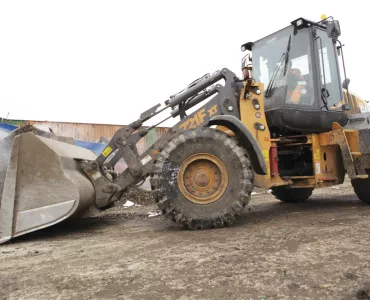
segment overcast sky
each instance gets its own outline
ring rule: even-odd
[[[365,99],[369,99],[368,78],[369,62],[364,58],[368,48],[368,12],[363,1],[342,2],[336,1],[232,1],[207,1],[203,0],[169,1],[94,1],[90,0],[28,1],[0,1],[0,116],[15,119],[121,124],[126,124],[136,119],[140,113],[155,104],[164,101],[198,77],[226,66],[240,76],[241,44],[261,38],[290,24],[292,20],[302,16],[317,22],[323,13],[333,16],[340,21],[342,33],[340,40],[345,44],[344,51],[348,76],[351,80],[350,89]]]

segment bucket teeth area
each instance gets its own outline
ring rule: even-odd
[[[26,132],[4,141],[0,144],[1,155],[0,168],[0,241],[4,241],[16,236],[47,227],[85,212],[94,202],[95,193],[93,185],[80,169],[79,160],[95,160],[96,156],[92,151],[67,143],[37,135],[33,132]]]

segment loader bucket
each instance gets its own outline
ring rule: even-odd
[[[58,141],[50,137],[43,137],[31,132],[26,132],[0,141],[0,244],[12,238],[53,225],[71,217],[78,216],[86,211],[94,202],[95,193],[93,185],[80,169],[79,160],[95,160],[96,156],[92,151],[64,142]]]

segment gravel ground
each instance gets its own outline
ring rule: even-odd
[[[122,202],[97,217],[62,224],[15,239],[10,243],[0,246],[0,299],[248,299],[369,299],[370,281],[370,207],[359,202],[347,181],[344,185],[315,191],[311,199],[305,203],[297,204],[280,203],[269,193],[254,196],[249,206],[233,227],[216,230],[190,231],[181,229],[161,215],[149,218],[148,213],[157,209],[150,200],[144,200],[140,206],[124,207]],[[136,202],[131,193],[131,201]]]

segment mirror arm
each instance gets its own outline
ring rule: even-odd
[[[349,91],[348,87],[349,85],[349,81],[347,77],[346,72],[345,64],[343,52],[343,47],[342,43],[338,40],[337,41],[339,44],[340,45],[339,48],[341,51],[342,62],[344,75],[344,82],[346,83],[346,87],[342,87],[347,89],[347,97],[344,97],[345,103],[345,104],[349,105],[349,98],[348,100],[349,95]]]

